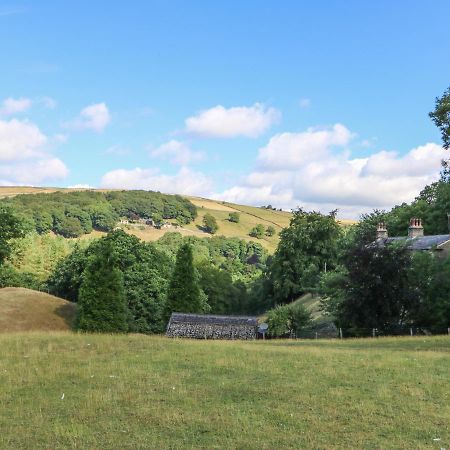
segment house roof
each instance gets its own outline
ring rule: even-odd
[[[411,238],[407,237],[395,237],[381,238],[376,241],[376,244],[380,246],[384,246],[391,243],[404,241],[408,249],[417,251],[424,250],[431,250],[436,248],[438,249],[444,244],[450,241],[450,234],[446,234],[444,235],[420,236]]]
[[[257,317],[249,316],[234,316],[212,315],[193,314],[181,313],[176,313],[176,312],[171,315],[170,323],[178,323],[199,324],[222,325],[241,325],[258,326]]]

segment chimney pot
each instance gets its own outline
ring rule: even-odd
[[[377,226],[376,235],[376,239],[383,239],[388,238],[388,232],[386,226],[384,222],[379,222]]]
[[[411,238],[420,237],[424,235],[424,230],[422,224],[422,220],[418,218],[412,218],[410,221],[410,225],[408,231],[408,237]]]

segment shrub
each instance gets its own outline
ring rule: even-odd
[[[240,219],[240,217],[239,213],[235,212],[233,212],[229,214],[229,216],[228,220],[231,222],[235,223],[239,223]]]
[[[252,228],[249,234],[252,238],[253,237],[260,239],[264,237],[265,233],[265,227],[261,224],[259,224]]]
[[[211,234],[215,234],[219,228],[216,220],[215,217],[208,213],[204,215],[203,222],[203,226],[205,231]]]

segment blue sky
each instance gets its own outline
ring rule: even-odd
[[[443,153],[438,132],[427,116],[436,98],[450,85],[450,41],[447,24],[450,13],[449,1],[322,1],[310,2],[288,1],[83,1],[63,2],[42,0],[38,2],[0,2],[0,42],[3,65],[0,74],[0,184],[14,184],[140,188],[207,196],[251,204],[272,204],[285,208],[300,206],[326,211],[338,206],[341,215],[352,216],[375,207],[386,208],[415,197],[421,187],[437,178]]]

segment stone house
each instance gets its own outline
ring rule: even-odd
[[[384,223],[379,223],[377,229],[377,238],[374,244],[380,246],[384,246],[391,243],[404,241],[408,249],[412,251],[433,251],[443,257],[447,257],[450,252],[450,234],[426,236],[424,234],[424,230],[421,219],[415,218],[411,218],[408,230],[408,237],[402,236],[390,237]],[[450,229],[450,214],[448,215],[449,223],[449,231]]]
[[[196,339],[236,339],[247,340],[256,339],[258,324],[256,317],[246,316],[234,316],[212,315],[177,313],[172,313],[171,317],[168,324],[166,334],[169,337],[178,337]]]

